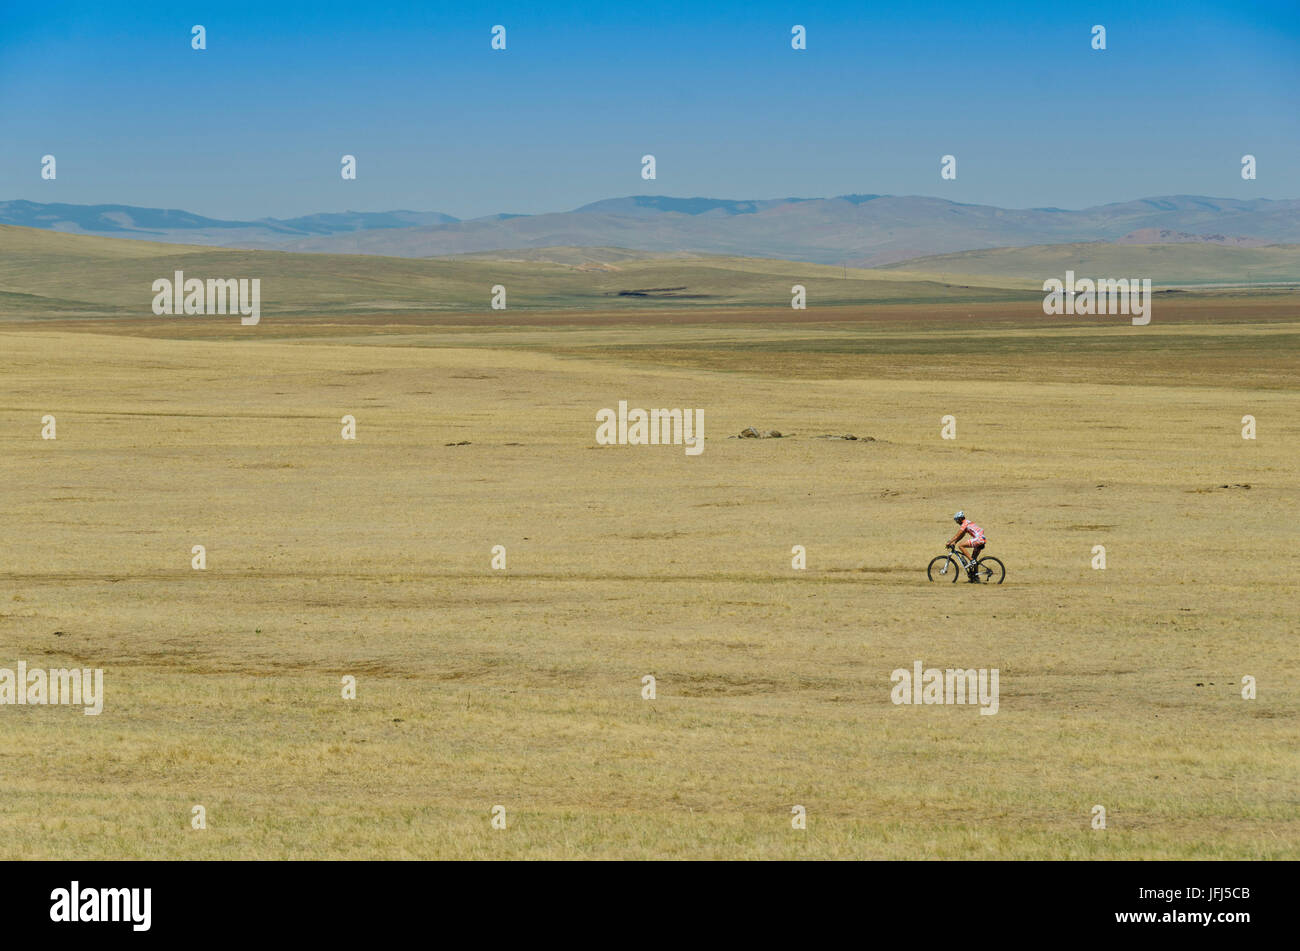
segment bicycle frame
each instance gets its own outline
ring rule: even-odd
[[[976,562],[968,557],[956,546],[947,546],[951,554],[955,555],[959,562],[963,568],[968,568]]]

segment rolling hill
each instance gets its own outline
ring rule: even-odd
[[[187,278],[260,278],[263,314],[298,315],[456,311],[489,313],[493,286],[504,285],[510,309],[619,309],[663,306],[788,307],[793,284],[805,285],[811,304],[872,304],[1024,301],[1040,297],[1042,280],[1073,268],[1080,276],[1151,277],[1157,287],[1234,283],[1261,284],[1300,281],[1300,245],[1245,248],[1198,244],[1142,245],[1081,244],[992,250],[931,257],[878,269],[847,268],[776,259],[564,247],[492,252],[430,259],[304,253],[191,246],[64,234],[0,225],[0,319],[152,316],[153,282],[182,270]]]
[[[153,243],[0,226],[0,319],[151,316],[152,282],[181,270],[187,278],[260,278],[263,315],[317,315],[396,312],[475,311],[490,313],[491,288],[504,284],[510,309],[634,308],[670,305],[751,306],[789,305],[792,284],[803,283],[819,303],[985,300],[1021,299],[1033,289],[1026,282],[1002,278],[949,283],[930,275],[901,270],[874,271],[786,261],[715,256],[651,255],[613,250],[601,255],[570,248],[528,253],[532,260],[486,255],[433,259],[296,253]]]
[[[987,280],[997,278],[1035,280],[1062,276],[1068,268],[1080,277],[1151,278],[1156,285],[1171,286],[1289,283],[1300,282],[1300,244],[1247,247],[1201,243],[1113,244],[1099,242],[971,251],[913,259],[898,265],[887,265],[882,270],[922,271],[948,281],[961,281],[965,275],[978,275]]]

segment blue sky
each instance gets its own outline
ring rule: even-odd
[[[598,199],[639,193],[733,198],[814,197],[850,193],[922,194],[1013,207],[1053,206],[1071,208],[1161,194],[1300,198],[1300,3],[829,3],[454,4],[428,3],[5,3],[0,3],[0,198],[175,207],[217,217],[285,217],[321,211],[411,209],[465,216],[567,210]],[[358,180],[341,180],[338,160],[346,152],[358,157]],[[1247,152],[1258,159],[1259,179],[1242,181],[1239,160]],[[40,179],[40,158],[49,152],[58,160],[56,181]],[[940,180],[940,156],[957,156],[957,181]],[[658,180],[642,181],[640,157],[656,155]],[[1090,49],[1092,25],[1107,26],[1107,51]],[[789,47],[793,24],[807,27],[807,51]],[[189,48],[193,24],[207,27],[207,50]],[[508,29],[504,53],[489,48],[494,24]]]

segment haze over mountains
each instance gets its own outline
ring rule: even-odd
[[[1136,243],[1202,243],[1241,247],[1300,242],[1300,200],[1243,200],[1186,196],[1148,198],[1078,210],[1050,208],[1008,209],[917,196],[849,195],[826,199],[739,200],[634,196],[603,200],[566,212],[532,215],[496,215],[463,221],[437,212],[398,211],[325,213],[289,219],[219,220],[181,211],[118,205],[45,204],[26,201],[0,202],[0,223],[64,232],[236,248],[421,257],[558,247],[592,247],[772,258],[854,266],[881,266],[918,257],[972,250],[1083,242]]]

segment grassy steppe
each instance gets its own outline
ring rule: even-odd
[[[108,698],[99,718],[61,707],[0,707],[0,834],[4,858],[494,857],[1293,858],[1300,856],[1294,594],[1298,565],[1288,533],[1300,487],[1295,465],[1299,402],[1294,295],[1170,298],[1146,329],[1108,321],[1053,322],[1017,300],[788,310],[718,308],[385,315],[357,303],[366,261],[331,285],[321,258],[320,314],[244,327],[226,318],[51,321],[0,326],[0,468],[6,544],[0,551],[0,665],[104,667]],[[1000,668],[1001,711],[891,705],[890,672],[918,660],[929,666]],[[596,446],[594,413],[618,403],[705,409],[706,448]],[[928,584],[923,573],[961,506],[985,527],[1009,574],[1000,588]],[[71,269],[25,291],[72,301]],[[747,425],[795,433],[784,440],[726,440]],[[207,806],[209,829],[189,829],[191,805]],[[808,831],[790,829],[791,805],[808,807]],[[508,570],[490,570],[492,545],[507,546]],[[342,441],[339,418],[356,415],[358,440]],[[488,811],[505,804],[510,827],[492,831]],[[958,439],[939,438],[942,415],[958,417]],[[58,440],[39,438],[45,413],[57,416]],[[1089,828],[1094,803],[1109,811],[1106,831]],[[194,544],[207,546],[207,571],[189,567]],[[791,569],[791,546],[807,546],[808,569]],[[641,700],[643,675],[658,677],[658,699]],[[1258,419],[1259,439],[1241,439],[1242,415]],[[340,678],[357,677],[358,699],[342,700]],[[1241,699],[1242,676],[1258,678],[1258,699]],[[1106,546],[1107,570],[1090,568],[1094,545]],[[848,431],[875,442],[814,439]]]

